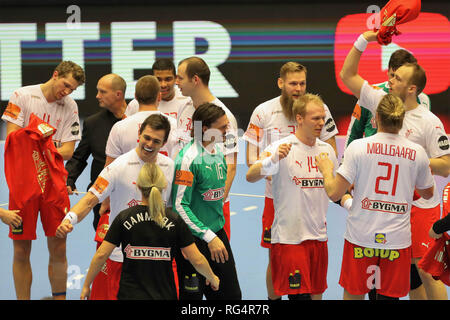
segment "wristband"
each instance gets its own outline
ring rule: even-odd
[[[261,169],[261,173],[265,175],[271,175],[275,173],[276,173],[278,166],[278,162],[274,163],[273,161],[272,163],[272,157],[267,157],[261,161],[262,166]]]
[[[352,207],[353,198],[350,198],[348,199],[344,202],[343,207],[348,211],[350,211],[351,205]]]
[[[66,215],[63,220],[66,219],[68,219],[71,224],[73,225],[77,224],[78,220],[78,218],[77,214],[71,211],[69,211]]]
[[[362,33],[354,43],[354,47],[359,51],[363,53],[366,48],[368,44],[368,42],[364,37]]]

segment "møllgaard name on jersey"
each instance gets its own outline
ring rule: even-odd
[[[222,199],[224,196],[224,187],[221,187],[223,188],[209,190],[206,192],[202,194],[203,198],[203,200],[208,201],[214,201]]]
[[[128,244],[124,250],[128,259],[143,260],[154,260],[171,261],[170,248],[147,247],[137,246],[132,246]]]
[[[406,203],[396,203],[377,200],[373,200],[366,198],[365,198],[361,201],[362,207],[362,209],[374,211],[386,212],[388,213],[403,214],[407,213],[408,209],[408,204]]]
[[[408,159],[412,161],[414,161],[416,156],[416,151],[412,149],[406,147],[402,147],[395,145],[389,145],[382,143],[377,143],[376,142],[369,144],[368,142],[367,147],[367,153],[370,154],[377,154],[403,158]]]
[[[323,183],[324,185],[323,178],[302,178],[294,176],[293,179],[292,179],[297,186],[299,185],[302,188],[323,188]]]

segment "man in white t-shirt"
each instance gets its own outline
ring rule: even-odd
[[[56,129],[56,133],[52,137],[55,146],[64,160],[71,159],[76,141],[81,139],[79,118],[77,103],[68,95],[85,82],[85,74],[81,67],[70,61],[63,61],[55,69],[50,79],[42,84],[26,86],[14,91],[4,112],[2,118],[7,124],[6,128],[8,136],[11,132],[19,130],[28,126],[31,114],[33,114]],[[43,219],[41,211],[41,217],[48,241],[48,247],[50,256],[49,263],[49,277],[54,299],[65,299],[66,294],[67,264],[65,248],[65,239],[59,239],[54,237],[56,226],[47,226]],[[17,299],[30,299],[32,276],[31,264],[29,259],[31,251],[31,238],[25,238],[21,236],[13,236],[13,242],[14,248],[13,271]],[[24,224],[32,225],[31,219],[37,219],[38,212],[22,210],[21,215]],[[46,210],[45,214],[61,220],[64,216],[63,207],[56,210]],[[23,175],[20,179],[27,179]]]
[[[147,118],[141,127],[138,147],[120,156],[112,163],[103,169],[96,181],[85,196],[76,204],[72,208],[58,227],[57,232],[57,237],[64,237],[73,230],[73,226],[84,218],[89,212],[93,206],[107,198],[111,197],[110,224],[122,210],[137,205],[142,201],[142,195],[136,185],[136,180],[143,164],[147,162],[156,163],[162,170],[167,180],[167,187],[163,192],[163,199],[166,204],[170,204],[170,197],[172,182],[174,174],[174,161],[158,152],[165,143],[170,130],[170,124],[165,115],[155,114]],[[107,283],[105,288],[111,300],[117,299],[117,295],[123,259],[121,248],[116,248],[107,262]]]
[[[447,177],[450,172],[450,151],[448,147],[448,138],[442,122],[426,107],[418,104],[417,97],[423,90],[426,84],[426,77],[425,72],[419,64],[405,64],[396,70],[393,77],[389,81],[389,92],[399,97],[403,101],[406,112],[404,122],[399,134],[420,145],[424,148],[430,160],[430,166],[433,174]],[[358,74],[358,66],[362,53],[369,42],[376,41],[377,32],[367,31],[359,37],[347,56],[340,74],[341,78],[345,84],[367,109],[374,113],[379,102],[386,93],[371,86]],[[440,218],[440,201],[439,196],[436,192],[431,199],[422,199],[416,195],[411,212],[412,246],[412,263],[417,264],[432,241],[427,232],[434,222]],[[418,268],[419,274],[426,290],[428,299],[447,299],[447,293],[443,283],[434,279]]]
[[[247,165],[250,167],[256,160],[261,150],[263,150],[270,144],[291,134],[295,134],[296,130],[296,122],[295,118],[291,113],[293,103],[306,93],[306,81],[307,71],[306,67],[296,62],[287,62],[280,68],[280,76],[278,80],[278,85],[281,90],[281,95],[265,102],[256,107],[252,114],[248,127],[242,138],[247,141]],[[271,237],[271,227],[274,216],[274,210],[270,177],[267,177],[266,181],[265,200],[265,204],[262,219],[262,225],[261,246],[269,249],[269,255],[270,257]],[[335,136],[338,132],[334,121],[328,107],[324,104],[326,119],[319,138],[333,146],[337,155]],[[280,298],[273,294],[270,260],[266,272],[266,285],[269,299],[276,299]]]
[[[171,59],[162,58],[164,59],[157,59],[152,66],[152,74],[159,80],[161,91],[161,100],[158,106],[158,110],[167,115],[177,119],[179,111],[185,105],[191,102],[189,97],[184,97],[176,86],[175,88],[176,74],[176,69]],[[126,111],[126,116],[130,116],[139,111],[139,104],[137,99],[132,99],[128,105]]]
[[[424,149],[419,145],[410,141],[399,134],[405,115],[402,99],[392,94],[387,94],[380,100],[375,117],[378,130],[376,135],[353,141],[345,151],[342,164],[333,175],[334,164],[323,153],[316,158],[317,167],[323,175],[325,189],[332,202],[341,199],[351,185],[354,184],[353,199],[347,220],[343,258],[339,283],[344,287],[344,299],[362,299],[375,286],[377,293],[377,299],[397,299],[408,294],[410,287],[411,234],[410,217],[414,188],[423,199],[429,199],[433,196],[434,180],[429,167],[430,162]]]
[[[155,76],[148,75],[140,78],[137,82],[135,88],[135,95],[139,105],[138,112],[114,124],[109,134],[106,146],[106,166],[121,155],[133,149],[137,146],[139,138],[139,131],[141,125],[147,117],[153,114],[160,114],[164,116],[169,120],[171,127],[167,142],[159,151],[173,159],[173,156],[176,152],[176,120],[158,110],[158,105],[160,101],[160,86],[158,81]]]
[[[224,200],[224,210],[225,224],[224,228],[229,239],[230,237],[230,213],[229,194],[236,172],[238,145],[238,131],[237,122],[234,116],[231,112],[218,98],[213,95],[208,86],[210,77],[210,70],[205,61],[197,57],[190,57],[179,62],[176,82],[183,96],[191,97],[192,103],[186,104],[179,112],[177,122],[177,137],[180,151],[191,139],[191,129],[193,128],[192,117],[195,110],[201,105],[208,102],[221,107],[225,112],[229,121],[229,127],[226,134],[225,142],[219,144],[221,149],[225,156],[227,165],[227,177],[225,187]]]
[[[288,295],[289,299],[320,299],[327,286],[326,282],[328,261],[326,217],[329,201],[323,187],[323,177],[315,165],[315,156],[324,153],[328,154],[336,168],[338,164],[334,148],[330,145],[318,139],[326,122],[326,115],[323,101],[319,96],[311,94],[305,94],[293,102],[292,112],[295,116],[296,126],[295,134],[290,135],[272,143],[265,149],[260,158],[248,169],[247,178],[248,182],[255,182],[268,175],[272,175],[274,218],[271,229],[271,239],[270,262],[272,269],[272,283],[274,292],[277,296]]]

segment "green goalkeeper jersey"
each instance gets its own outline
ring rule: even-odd
[[[363,106],[359,105],[359,101],[358,101],[353,111],[350,124],[349,125],[346,138],[345,147],[347,147],[353,140],[374,135],[377,131],[376,125],[371,112]],[[431,109],[430,98],[423,92],[418,95],[417,102],[423,105],[429,109]],[[387,93],[389,92],[388,81],[382,83],[374,85]]]
[[[175,177],[172,189],[172,194],[173,208],[184,220],[194,235],[208,242],[214,238],[216,232],[223,228],[225,221],[223,214],[223,205],[227,167],[224,155],[217,146],[214,146],[214,152],[209,152],[198,142],[193,139],[179,152],[175,160]]]

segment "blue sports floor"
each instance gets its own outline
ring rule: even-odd
[[[260,247],[261,221],[264,199],[259,197],[239,196],[232,195],[230,204],[232,213],[231,222],[231,244],[235,257],[240,284],[244,300],[263,300],[267,299],[265,283],[265,275],[268,258],[268,251]],[[92,213],[86,219],[77,225],[72,233],[68,236],[67,245],[68,269],[67,298],[72,300],[79,299],[82,285],[92,257],[95,251],[94,232],[92,225]],[[343,246],[343,235],[345,228],[346,210],[330,202],[328,213],[328,247],[329,255],[328,278],[328,287],[323,296],[324,300],[342,300],[343,289],[338,283]],[[51,291],[47,273],[48,261],[47,243],[40,224],[38,222],[37,240],[33,241],[31,257],[33,276],[31,298],[37,300],[42,299],[51,295]],[[0,222],[0,300],[16,299],[12,274],[12,242],[8,237],[8,227]],[[247,168],[245,164],[245,144],[241,139],[237,174],[230,192],[239,194],[264,195],[264,181],[253,184],[248,183],[245,179]],[[0,146],[0,166],[1,170],[0,181],[0,204],[8,203],[8,190],[3,172],[3,154],[4,142]],[[80,191],[85,191],[89,181],[90,164],[77,181],[77,186]],[[442,195],[442,190],[449,180],[437,177],[438,190]],[[343,138],[338,138],[338,147],[341,156],[342,150]],[[72,205],[82,197],[74,195],[70,197]],[[447,292],[450,297],[450,290],[447,286]]]

